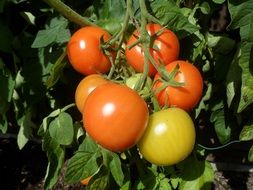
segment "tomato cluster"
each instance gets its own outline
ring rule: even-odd
[[[149,69],[148,76],[143,76],[144,60],[145,55],[143,48],[142,43],[137,43],[142,36],[138,30],[134,31],[126,43],[125,55],[126,61],[137,73],[125,79],[123,83],[117,82],[105,78],[100,74],[105,74],[110,70],[113,52],[107,52],[102,48],[103,44],[110,40],[111,36],[102,28],[90,26],[82,28],[74,33],[67,46],[67,52],[70,62],[75,70],[87,76],[79,83],[76,89],[75,96],[76,105],[83,117],[83,127],[89,136],[95,140],[98,144],[107,149],[116,152],[122,152],[136,145],[141,155],[148,161],[154,164],[161,165],[173,165],[183,160],[192,152],[195,142],[195,130],[193,122],[191,118],[187,112],[192,110],[198,103],[202,95],[203,85],[203,81],[201,74],[195,66],[188,61],[178,60],[180,47],[178,38],[172,31],[158,24],[149,23],[146,27],[147,32],[150,37],[148,52],[154,61],[148,61]],[[154,102],[150,101],[154,97],[163,109],[159,111],[153,109]],[[141,89],[137,91],[135,90],[137,82]],[[146,78],[141,85],[139,85],[142,78]]]

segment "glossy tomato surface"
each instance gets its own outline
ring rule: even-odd
[[[158,101],[161,106],[165,106],[165,105],[169,106],[178,107],[188,111],[195,107],[198,103],[202,96],[203,86],[203,80],[201,74],[197,68],[192,64],[186,61],[178,60],[173,62],[166,66],[166,70],[169,72],[173,71],[173,69],[177,66],[175,65],[179,65],[179,69],[174,79],[175,81],[184,83],[184,85],[179,87],[168,86],[168,87],[161,91],[160,92],[156,91],[160,86],[164,83],[158,80],[154,85],[153,88],[156,94]],[[156,81],[160,76],[158,73],[155,77]]]
[[[192,151],[194,147],[195,141],[195,130],[193,122],[189,115],[183,110],[179,108],[168,108],[168,109],[157,112],[151,115],[149,119],[149,123],[145,132],[138,144],[139,150],[145,159],[151,163],[163,166],[176,164],[185,159]]]
[[[88,97],[85,103],[83,111],[83,115],[84,127],[87,133],[99,144],[105,148],[114,151],[118,152],[123,151],[135,145],[141,137],[147,125],[148,120],[149,116],[147,105],[145,101],[139,96],[137,92],[126,86],[121,85],[113,83],[108,83],[97,87]]]
[[[82,79],[79,83],[76,89],[75,94],[75,102],[77,107],[80,112],[82,112],[83,107],[86,100],[88,96],[96,87],[106,83],[109,82],[108,80],[104,79],[101,75],[97,74],[92,74]]]
[[[179,42],[179,41],[176,35],[170,30],[166,28],[163,28],[161,25],[157,24],[147,24],[146,28],[150,36],[155,35],[158,31],[162,30],[161,34],[158,34],[155,38],[149,49],[150,53],[155,60],[158,65],[161,61],[164,65],[166,65],[175,60],[178,59],[180,49]],[[144,62],[144,53],[142,48],[140,44],[139,44],[130,49],[126,48],[125,52],[127,61],[137,72],[143,72]],[[137,41],[140,34],[137,29],[129,39],[127,43],[127,48],[128,47]],[[149,74],[150,76],[154,76],[157,71],[156,70],[151,63],[150,61],[149,63]]]
[[[101,28],[99,27],[89,26],[87,26],[80,29],[73,34],[67,46],[67,54],[70,62],[74,69],[84,75],[86,75],[98,73],[105,73],[109,71],[111,65],[108,57],[106,56],[101,48],[101,46],[100,41],[102,37],[104,41],[108,41],[111,37],[109,33]]]

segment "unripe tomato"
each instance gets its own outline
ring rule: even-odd
[[[82,112],[83,107],[86,100],[88,96],[96,87],[106,83],[109,82],[108,80],[104,79],[101,75],[97,74],[93,74],[91,75],[90,75],[81,80],[78,85],[75,92],[75,102],[77,107],[80,112]]]
[[[175,60],[178,59],[180,49],[179,45],[179,41],[176,35],[170,30],[158,24],[149,23],[146,27],[148,34],[151,36],[155,34],[159,31],[162,30],[161,34],[155,37],[154,41],[152,43],[150,48],[149,46],[149,51],[151,55],[155,60],[157,64],[162,63],[166,65]],[[130,49],[126,48],[125,52],[127,61],[137,72],[143,72],[144,64],[144,53],[142,48],[140,44],[139,44]],[[127,44],[127,48],[131,45],[137,41],[140,35],[139,31],[136,30],[131,36],[128,41]],[[149,74],[150,76],[154,76],[157,71],[156,70],[151,63],[150,61],[149,63]]]
[[[173,106],[181,108],[187,111],[188,111],[195,107],[198,103],[202,96],[203,86],[203,80],[201,75],[198,69],[192,64],[186,61],[178,60],[169,64],[165,67],[168,72],[172,72],[176,65],[179,65],[179,70],[174,79],[177,82],[182,82],[185,84],[182,86],[178,87],[168,86],[163,90],[159,92],[155,91],[160,88],[163,84],[160,80],[156,80],[161,76],[157,73],[154,80],[156,81],[153,87],[154,91],[156,92],[156,96],[160,105],[163,106],[167,105],[168,106]]]
[[[89,26],[87,26],[80,29],[73,34],[67,46],[67,54],[70,62],[74,69],[84,75],[86,75],[98,73],[104,73],[108,72],[111,66],[109,58],[105,55],[102,49],[100,42],[102,37],[104,41],[109,41],[107,40],[111,38],[110,34],[106,31],[99,27]]]
[[[141,73],[137,73],[131,76],[132,77],[127,78],[125,84],[132,89],[134,89],[137,84],[141,78],[143,74]],[[143,86],[141,91],[138,93],[142,96],[144,96],[144,97],[149,95],[150,93],[151,88],[152,90],[152,83],[153,83],[151,78],[149,77],[147,77],[144,83],[144,86]]]
[[[137,92],[126,86],[113,83],[108,83],[99,86],[89,95],[85,103],[83,111],[83,125],[87,133],[99,144],[105,148],[114,151],[118,152],[123,151],[134,146],[138,141],[141,137],[147,125],[148,120],[149,116],[148,108],[146,102],[139,96]]]
[[[194,147],[195,141],[195,130],[193,122],[189,115],[183,110],[179,108],[168,108],[168,109],[156,112],[150,116],[148,125],[142,137],[138,143],[139,150],[145,159],[151,163],[162,166],[173,165],[178,163],[186,158],[192,151]]]

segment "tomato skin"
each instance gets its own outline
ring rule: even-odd
[[[178,59],[180,48],[179,41],[176,35],[170,30],[164,27],[164,31],[157,37],[156,38],[153,43],[154,47],[159,48],[159,50],[153,49],[154,48],[149,48],[150,53],[155,60],[157,64],[160,64],[159,60],[165,65],[166,65],[175,60]],[[144,53],[140,45],[137,45],[130,49],[129,51],[128,47],[125,52],[127,61],[137,72],[143,72],[144,62]],[[147,32],[149,33],[150,37],[163,28],[161,25],[151,23],[146,26]],[[127,47],[129,46],[133,44],[133,43],[137,41],[139,35],[140,35],[138,31],[136,30],[131,36],[128,41],[127,43]],[[157,71],[149,61],[149,76],[154,76]]]
[[[88,96],[96,87],[106,83],[109,82],[108,80],[104,79],[101,75],[97,74],[92,74],[82,79],[79,83],[76,89],[75,94],[75,102],[78,109],[82,114],[83,107],[86,100]]]
[[[90,177],[88,177],[84,179],[81,181],[82,185],[86,186],[86,184],[87,186],[89,182],[92,177],[91,175]]]
[[[195,141],[195,130],[193,122],[189,115],[183,110],[179,108],[168,108],[168,109],[157,112],[151,115],[149,119],[149,123],[141,139],[138,143],[138,147],[140,152],[146,160],[152,163],[160,166],[164,166],[173,165],[178,163],[186,158],[192,151],[194,147]]]
[[[87,26],[80,29],[73,34],[67,46],[67,54],[70,62],[74,69],[79,72],[85,75],[100,73],[104,73],[108,72],[111,66],[109,58],[103,53],[103,51],[100,46],[100,38],[104,37],[103,38],[104,41],[109,41],[107,40],[111,38],[111,35],[106,31],[99,27],[89,26]]]
[[[169,86],[165,89],[156,94],[156,96],[160,105],[163,106],[167,105],[168,106],[173,106],[181,108],[187,111],[189,111],[197,105],[202,96],[203,88],[203,80],[201,74],[197,68],[192,64],[186,61],[180,60],[178,60],[171,63],[165,67],[168,72],[171,72],[176,66],[178,64],[180,68],[174,79],[178,82],[182,82],[186,83],[183,86],[179,87],[175,87]],[[163,83],[160,81],[156,81],[153,87],[154,90],[158,89]],[[157,73],[154,80],[158,79],[161,76]]]
[[[83,126],[88,134],[99,144],[105,148],[116,152],[120,152],[132,147],[136,144],[141,137],[147,125],[148,120],[149,116],[148,109],[146,102],[138,95],[138,93],[126,86],[113,83],[108,83],[97,87],[88,97],[85,103],[83,111],[83,118],[84,124]]]

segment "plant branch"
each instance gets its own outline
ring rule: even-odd
[[[87,19],[76,12],[68,6],[61,1],[59,0],[44,0],[44,2],[45,2],[60,13],[69,20],[81,26],[88,26],[86,25],[96,26],[95,24],[91,22]]]

